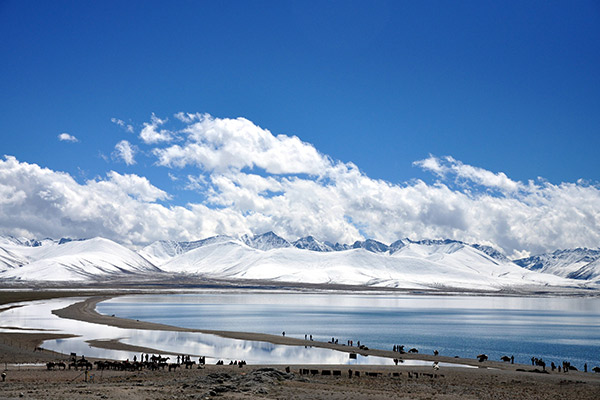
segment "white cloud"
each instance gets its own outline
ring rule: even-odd
[[[178,186],[199,192],[198,203],[183,207],[168,205],[171,195],[153,185],[144,177],[109,172],[105,178],[78,183],[69,175],[18,161],[12,156],[0,162],[0,225],[6,232],[29,232],[35,237],[58,236],[86,237],[100,235],[126,243],[143,244],[159,239],[192,240],[218,234],[260,233],[271,230],[292,240],[310,234],[321,240],[350,243],[366,236],[388,243],[401,238],[447,238],[495,246],[513,256],[554,250],[558,248],[597,247],[600,242],[600,188],[583,182],[554,184],[539,180],[525,183],[512,180],[502,172],[494,172],[464,164],[450,157],[439,158],[431,156],[414,164],[436,175],[438,180],[432,185],[420,180],[396,184],[368,177],[354,164],[335,161],[317,151],[312,145],[292,136],[275,135],[245,119],[221,119],[202,114],[177,114],[173,123],[184,125],[174,129],[153,115],[150,123],[143,125],[158,127],[181,140],[177,145],[158,141],[150,148],[158,166],[171,169],[169,177],[181,176]]]
[[[150,123],[144,123],[142,131],[140,133],[140,137],[144,143],[149,144],[154,144],[162,142],[170,142],[176,137],[175,133],[165,129],[158,129],[168,121],[159,118],[154,114],[152,114],[151,121]]]
[[[115,151],[113,152],[113,156],[123,161],[128,165],[132,165],[136,163],[135,159],[135,155],[137,151],[136,147],[132,145],[126,140],[122,140],[115,145]]]
[[[0,182],[0,205],[17,205],[22,203],[26,198],[26,193],[21,190],[17,189],[15,186],[2,184]]]
[[[122,175],[112,171],[107,174],[107,178],[91,180],[81,183],[76,182],[69,174],[58,172],[32,164],[21,162],[11,156],[5,156],[4,160],[0,160],[0,191],[16,189],[10,201],[0,203],[0,234],[15,234],[33,237],[87,237],[102,236],[128,244],[141,244],[162,238],[171,237],[181,240],[189,240],[200,237],[209,232],[218,233],[205,228],[213,225],[205,219],[215,219],[214,211],[197,207],[193,210],[181,207],[167,207],[155,202],[169,199],[169,195],[154,186],[145,178],[134,175]],[[231,220],[231,226],[240,227],[235,223]]]
[[[179,112],[174,115],[174,117],[182,122],[187,123],[189,123],[188,124],[201,119],[205,116],[208,116],[208,114],[190,113]]]
[[[62,133],[58,135],[58,139],[61,141],[76,142],[80,141],[74,136],[67,133]]]
[[[432,185],[419,181],[399,185],[367,177],[352,163],[335,162],[298,138],[282,135],[276,136],[244,119],[218,119],[208,115],[179,113],[175,118],[187,125],[178,132],[184,136],[184,143],[153,150],[159,164],[171,168],[196,167],[205,174],[206,181],[189,180],[188,188],[202,190],[210,204],[240,213],[252,231],[273,230],[290,238],[311,234],[325,240],[351,242],[365,235],[388,243],[403,237],[422,238],[448,238],[493,245],[512,255],[524,251],[539,252],[560,247],[597,246],[600,235],[598,224],[600,217],[600,193],[597,187],[578,184],[551,185],[544,182],[525,184],[511,179],[502,172],[494,172],[465,164],[451,157],[437,158],[433,155],[414,164],[437,175],[440,181]],[[458,190],[449,186],[445,182],[457,183]],[[581,202],[586,196],[597,201]]]
[[[116,118],[111,118],[111,122],[112,122],[126,130],[127,132],[132,133],[134,132],[134,127],[130,124],[125,123],[123,120]]]
[[[197,166],[205,170],[221,172],[229,170],[241,170],[245,168],[259,168],[270,174],[300,174],[319,175],[330,166],[330,161],[322,155],[311,145],[302,141],[296,137],[282,135],[274,136],[267,130],[261,128],[244,118],[230,119],[222,119],[214,118],[208,115],[194,115],[179,116],[179,120],[191,122],[179,133],[187,135],[186,143],[182,145],[175,145],[165,148],[156,148],[154,152],[160,165],[172,167],[183,167],[189,165]]]
[[[511,180],[503,172],[493,173],[484,169],[467,165],[449,156],[442,159],[432,156],[426,159],[414,162],[414,165],[419,166],[425,170],[432,172],[442,178],[446,178],[450,175],[455,175],[458,181],[465,180],[487,187],[496,189],[505,192],[514,192],[524,188],[521,183]]]
[[[166,200],[170,199],[170,195],[163,191],[151,185],[147,178],[131,174],[122,175],[114,171],[111,171],[107,173],[108,180],[98,181],[89,181],[88,184],[96,184],[103,187],[103,190],[119,193],[123,192],[141,201],[148,202],[153,202],[159,200]]]

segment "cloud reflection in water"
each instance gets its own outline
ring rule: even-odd
[[[3,312],[0,331],[15,331],[6,327],[25,329],[29,332],[50,331],[60,333],[79,335],[74,338],[51,340],[43,344],[44,348],[68,355],[72,352],[89,357],[120,359],[131,359],[139,354],[128,351],[109,350],[90,346],[86,341],[93,340],[106,340],[117,339],[126,344],[157,349],[166,354],[176,355],[183,354],[196,357],[207,356],[207,362],[219,360],[244,360],[250,364],[362,364],[393,365],[392,359],[377,357],[365,357],[358,355],[357,359],[350,359],[348,353],[326,349],[279,345],[263,342],[231,339],[203,333],[185,332],[157,331],[126,329],[60,318],[52,314],[52,310],[61,309],[83,299],[71,298],[69,299],[56,299],[32,302]]]

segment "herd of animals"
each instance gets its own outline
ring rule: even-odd
[[[171,371],[181,367],[188,369],[196,365],[196,361],[192,361],[190,356],[177,356],[177,362],[169,363],[170,357],[163,357],[159,355],[146,355],[141,357],[139,362],[135,356],[133,361],[128,360],[122,361],[98,360],[93,363],[89,361],[83,356],[78,359],[73,353],[68,363],[62,362],[48,362],[46,366],[48,370],[61,369],[89,370],[93,369],[95,364],[97,370],[110,370],[133,371],[145,369],[151,370],[166,369]],[[205,364],[205,357],[199,357],[198,365],[200,367]]]
[[[140,362],[135,355],[133,361],[128,360],[122,361],[98,360],[93,363],[89,361],[83,356],[78,359],[73,352],[68,363],[62,361],[54,362],[48,362],[46,366],[48,370],[60,369],[91,370],[95,365],[97,370],[110,370],[133,371],[145,369],[151,370],[166,369],[173,371],[180,367],[187,369],[191,368],[197,363],[189,356],[177,356],[176,362],[169,362],[170,358],[157,355],[142,354]],[[562,367],[555,365],[552,361],[551,366],[552,371],[565,372],[579,370],[568,362],[563,362]],[[541,366],[546,372],[546,362],[532,356],[531,361],[533,366]],[[395,344],[392,350],[405,355],[404,346]],[[246,361],[239,361],[230,361],[229,365],[234,365],[240,367],[247,365]],[[500,361],[514,363],[514,356],[509,357],[505,355],[500,358]],[[206,357],[202,356],[198,360],[198,368],[202,368],[206,363]],[[479,354],[476,358],[481,362],[487,361],[489,357],[485,354]],[[600,367],[596,366],[590,370],[596,373],[600,373]],[[412,348],[407,352],[414,354],[418,353],[417,348]],[[218,360],[215,365],[225,365],[224,360]],[[436,349],[433,354],[436,356],[440,354]],[[587,372],[587,363],[584,367],[584,372]],[[434,366],[439,368],[437,361]],[[396,365],[398,364],[395,358]]]

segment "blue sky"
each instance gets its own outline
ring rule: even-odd
[[[117,182],[116,176],[145,179],[143,196],[130,187],[124,192],[145,210],[162,207],[164,212],[190,211],[203,228],[181,230],[150,227],[111,228],[101,212],[108,203],[86,217],[60,215],[65,209],[53,196],[40,200],[38,185],[19,186],[15,169],[0,178],[7,192],[25,194],[12,198],[13,206],[32,200],[31,207],[56,222],[54,232],[4,206],[0,220],[4,233],[32,235],[101,235],[137,245],[166,236],[184,240],[217,233],[275,231],[290,238],[314,231],[322,240],[343,241],[371,237],[387,242],[400,237],[445,237],[489,243],[512,254],[573,246],[597,246],[600,238],[600,207],[595,202],[600,176],[600,7],[597,2],[487,2],[222,1],[168,2],[146,1],[0,1],[0,50],[3,55],[0,71],[2,154],[16,158],[13,167],[40,166],[28,179],[45,168],[53,174],[68,173],[77,184],[75,192],[90,189],[90,182]],[[260,137],[266,129],[276,138],[299,138],[301,150],[291,140],[267,140],[274,147],[256,152],[226,152],[245,162],[208,163],[197,153],[189,159],[174,154],[174,145],[189,155],[199,142],[213,149],[224,143],[199,138],[207,128],[207,121],[227,129],[249,129]],[[335,221],[310,217],[327,205],[308,205],[291,195],[300,189],[281,188],[282,182],[289,179],[337,190],[329,205],[342,208]],[[377,205],[349,197],[340,177],[330,169],[351,164],[371,183],[403,192],[386,194],[380,187]],[[526,210],[520,218],[504,213],[486,227],[472,225],[501,199],[508,210],[517,204]],[[470,201],[436,207],[428,191],[442,186],[456,197]],[[299,167],[289,170],[266,163],[261,157],[288,158],[296,148],[304,156],[297,159]],[[147,141],[140,136],[144,127],[171,132],[171,140]],[[573,219],[572,210],[585,224],[586,235],[576,231],[560,236]],[[424,185],[414,204],[390,201],[418,189]],[[281,199],[291,211],[286,217],[270,209],[283,205],[262,203]],[[569,193],[562,212],[546,221],[544,216],[564,198]],[[273,185],[264,193],[247,181],[258,177]],[[225,176],[246,194],[230,193],[219,178]],[[479,216],[459,216],[479,204],[487,200]],[[515,232],[530,224],[551,233]],[[243,117],[249,124],[231,127],[225,122]],[[130,209],[113,217],[125,226]],[[212,116],[177,119],[179,112]],[[381,222],[388,217],[399,221],[395,226]],[[58,140],[64,132],[78,141]],[[319,173],[302,162],[324,167]],[[138,218],[152,219],[144,211]],[[127,141],[128,159],[122,141]]]

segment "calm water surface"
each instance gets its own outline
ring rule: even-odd
[[[201,293],[197,294],[130,296],[116,298],[99,304],[98,311],[104,314],[191,328],[270,333],[278,335],[285,331],[287,336],[301,338],[311,334],[315,340],[326,341],[336,338],[342,343],[352,340],[373,348],[391,349],[394,344],[402,344],[408,349],[415,346],[422,353],[430,354],[437,349],[442,355],[474,358],[478,353],[485,353],[497,361],[502,355],[514,355],[516,362],[528,363],[532,356],[555,362],[569,360],[581,369],[585,362],[589,366],[600,365],[600,298],[561,298],[466,296],[431,296],[338,294],[254,293]]]
[[[45,341],[43,347],[63,354],[66,359],[72,352],[80,356],[117,359],[133,359],[142,355],[126,351],[108,350],[90,346],[88,341],[118,339],[123,343],[157,349],[162,354],[169,354],[173,363],[178,355],[183,354],[194,357],[205,356],[208,363],[214,363],[218,360],[228,361],[237,360],[244,360],[251,364],[289,364],[293,362],[300,364],[373,364],[392,365],[392,360],[385,358],[360,356],[356,359],[350,359],[347,353],[317,348],[307,348],[300,346],[284,346],[261,342],[231,339],[201,333],[157,331],[126,329],[60,318],[52,314],[52,310],[61,309],[84,299],[68,298],[23,303],[19,306],[0,313],[0,332],[48,332],[74,334],[78,337]],[[430,364],[417,361],[407,361],[406,364]]]

